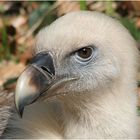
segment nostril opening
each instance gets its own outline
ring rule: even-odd
[[[47,68],[43,66],[40,67],[43,69],[43,70],[48,72]]]
[[[41,65],[42,70],[46,71],[47,72],[52,75],[52,74],[46,67],[42,66]]]

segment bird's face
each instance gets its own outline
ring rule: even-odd
[[[17,83],[16,94],[15,99],[18,110],[22,113],[24,106],[30,104],[40,97],[47,98],[56,95],[79,94],[84,94],[87,96],[88,92],[94,94],[94,90],[95,91],[102,89],[109,88],[116,80],[120,76],[121,70],[120,66],[122,59],[122,57],[119,46],[122,45],[119,32],[121,30],[116,30],[115,27],[120,24],[115,25],[113,20],[101,14],[101,15],[97,13],[93,14],[89,13],[72,13],[74,14],[67,15],[57,20],[50,26],[40,31],[37,37],[35,48],[35,53],[30,65],[21,75]]]

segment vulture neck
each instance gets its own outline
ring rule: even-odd
[[[91,93],[86,93],[82,95],[79,94],[75,95],[69,95],[65,97],[61,97],[61,100],[63,104],[64,112],[64,136],[67,138],[88,138],[101,138],[105,137],[109,138],[118,137],[122,138],[123,136],[124,138],[131,136],[136,136],[137,129],[136,126],[137,119],[136,110],[136,97],[134,91],[134,89],[127,88],[124,86],[118,86],[120,87],[119,89],[117,85],[116,87],[110,88],[103,91]],[[129,129],[134,127],[135,125],[135,130]],[[123,130],[127,130],[124,133]],[[83,134],[80,137],[79,134]],[[122,127],[122,124],[126,124],[124,125]]]

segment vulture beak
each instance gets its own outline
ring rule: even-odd
[[[53,92],[48,92],[48,89],[55,89],[56,88],[68,81],[72,81],[76,79],[77,78],[69,78],[66,76],[61,77],[55,76],[55,70],[52,56],[51,55],[49,52],[42,52],[38,54],[32,59],[32,60],[30,65],[25,69],[18,79],[16,88],[15,97],[15,101],[16,107],[21,117],[22,117],[24,109],[25,106],[30,104],[34,102],[45,93],[45,97],[46,96],[51,97],[49,96],[53,96],[52,93]],[[50,94],[51,94],[51,95],[47,95]],[[54,90],[50,90],[52,91]]]

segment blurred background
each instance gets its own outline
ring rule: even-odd
[[[13,2],[1,1],[0,4],[0,93],[6,93],[4,92],[10,93],[14,91],[16,83],[17,78],[22,71],[23,71],[25,67],[29,62],[32,56],[31,50],[34,45],[34,37],[41,28],[48,25],[56,19],[65,14],[73,11],[86,10],[95,11],[99,11],[107,14],[118,19],[130,32],[136,41],[138,49],[140,48],[140,1],[113,1],[115,0],[109,1],[61,1],[57,0],[55,1],[42,1],[44,2],[22,1]],[[140,93],[140,89],[138,88],[139,93]],[[2,100],[0,97],[0,101]],[[140,102],[139,105],[140,107]]]

